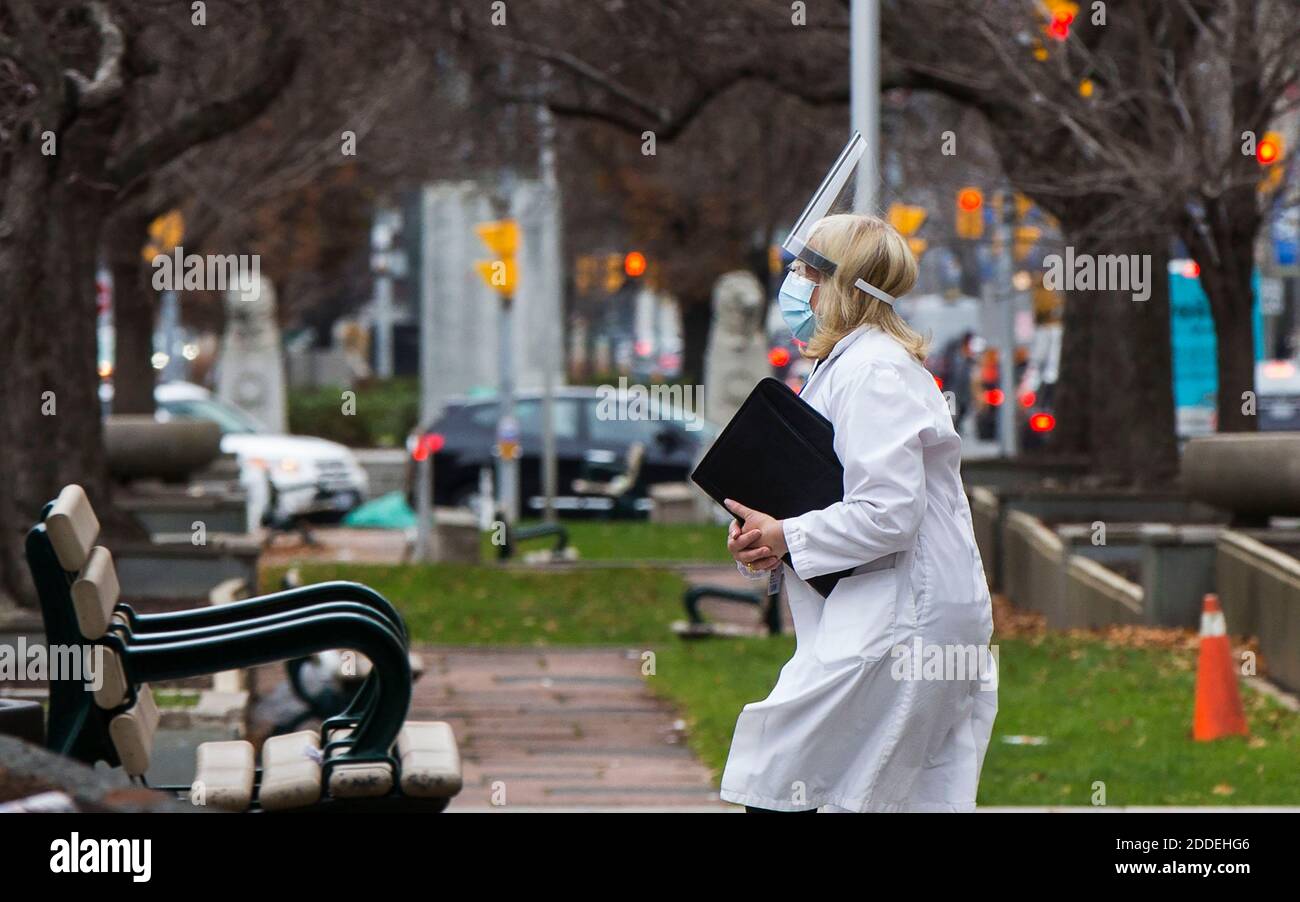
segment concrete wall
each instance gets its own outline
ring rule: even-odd
[[[369,486],[369,497],[376,498],[394,491],[405,493],[408,462],[408,453],[403,449],[354,449],[359,463],[367,474]]]
[[[1046,614],[1049,626],[1056,626],[1063,620],[1064,598],[1064,558],[1063,545],[1059,537],[1035,518],[1021,512],[1012,512],[1007,515],[1003,539],[1005,592],[1016,606]]]
[[[986,573],[986,578],[991,591],[1001,591],[1001,542],[1000,502],[996,494],[985,486],[974,486],[968,491],[975,539]]]
[[[1300,560],[1236,531],[1225,531],[1219,538],[1217,562],[1219,594],[1229,633],[1257,636],[1265,670],[1269,677],[1289,689],[1300,692]]]
[[[1123,578],[1096,561],[1075,554],[1069,558],[1066,568],[1065,585],[1065,602],[1060,624],[1064,628],[1100,628],[1113,624],[1134,624],[1145,622],[1143,591],[1141,587]]]

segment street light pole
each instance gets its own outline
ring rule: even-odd
[[[996,294],[999,310],[999,387],[1002,392],[1002,404],[998,412],[998,426],[1002,455],[1008,459],[1014,458],[1018,452],[1016,376],[1015,294],[1012,283],[1011,236],[1007,220],[1013,205],[1004,195],[1002,200],[995,204],[996,220],[994,224],[995,234],[994,246],[998,249],[994,270],[996,277]]]
[[[400,228],[400,214],[395,210],[382,208],[376,212],[371,232],[372,268],[375,278],[375,312],[376,374],[381,378],[391,378],[394,370],[393,357],[393,283],[395,255],[392,251],[394,232]]]
[[[866,141],[866,150],[862,158],[855,185],[854,211],[873,215],[878,207],[877,188],[880,176],[880,0],[852,0],[850,15],[851,39],[850,71],[851,105],[851,128],[861,133]]]
[[[553,206],[558,207],[558,180],[556,172],[554,139],[555,133],[554,118],[546,103],[538,106],[538,121],[541,138],[540,163],[543,191],[539,212],[543,217],[536,231],[547,241],[539,274],[544,273],[545,284],[539,294],[553,310],[554,316],[545,316],[545,345],[549,352],[557,343],[555,339],[563,312],[563,301],[559,292],[560,276],[554,269],[558,263],[559,236],[553,233],[561,220],[558,215],[552,220],[549,214]],[[559,362],[546,359],[543,364],[542,443],[542,491],[544,502],[543,514],[545,522],[556,522],[555,500],[558,484],[557,448],[554,428],[556,367]],[[544,74],[549,76],[549,67],[545,67]]]

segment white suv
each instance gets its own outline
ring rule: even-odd
[[[365,500],[368,492],[368,478],[353,452],[342,444],[315,437],[271,433],[244,411],[218,400],[206,389],[183,381],[159,384],[155,390],[156,414],[157,419],[202,419],[216,422],[222,431],[221,450],[236,455],[241,471],[241,480],[255,499],[268,479],[275,491],[277,520],[308,515],[323,518],[338,518]],[[253,519],[261,521],[260,512]]]

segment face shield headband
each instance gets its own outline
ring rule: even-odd
[[[866,149],[866,142],[860,133],[855,131],[800,216],[782,246],[788,253],[826,276],[833,276],[838,267],[838,263],[823,256],[808,245],[813,228],[825,217],[837,212],[852,212],[852,202],[854,191],[854,177],[868,177],[858,169]],[[860,278],[853,282],[857,288],[895,308],[897,298]]]

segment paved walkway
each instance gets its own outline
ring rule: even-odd
[[[427,671],[414,688],[411,718],[447,720],[454,728],[463,760],[465,786],[450,810],[589,809],[735,810],[719,800],[708,769],[691,754],[672,706],[654,697],[640,674],[639,651],[607,648],[530,649],[526,648],[421,647]]]

